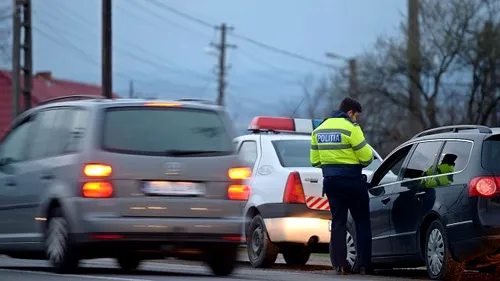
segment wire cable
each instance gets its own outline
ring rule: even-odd
[[[198,18],[190,15],[177,9],[170,6],[162,2],[160,2],[156,0],[147,0],[151,3],[157,6],[158,7],[165,9],[170,12],[179,16],[197,23],[203,26],[211,28],[216,28],[216,25],[212,24],[208,22]]]
[[[116,51],[125,55],[137,61],[147,64],[152,65],[159,69],[169,72],[178,73],[179,69],[184,72],[188,73],[204,81],[210,80],[213,78],[209,76],[201,74],[192,70],[183,67],[167,59],[162,56],[157,55],[143,48],[131,40],[127,40],[127,44],[131,46],[135,49],[141,53],[146,54],[154,58],[150,60],[143,56],[139,56],[125,49],[121,48],[116,48]],[[80,22],[86,25],[94,27],[90,21],[76,13],[65,11],[62,7],[55,5],[54,7],[60,11],[61,11],[61,15],[72,15],[65,17],[69,20],[74,19],[79,19]],[[167,62],[169,65],[162,64],[161,61]],[[171,66],[176,66],[176,68]]]
[[[275,47],[270,45],[239,34],[234,32],[230,32],[227,34],[237,38],[243,40],[261,48],[271,51],[313,64],[331,68],[336,66],[323,62],[295,53],[286,50],[281,48]],[[151,3],[155,4],[156,6],[193,22],[195,22],[203,26],[211,28],[215,28],[217,26],[201,19],[190,15],[164,3],[157,0],[147,0]]]

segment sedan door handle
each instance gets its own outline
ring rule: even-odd
[[[388,204],[390,202],[391,198],[390,197],[386,197],[381,200],[381,201],[383,204],[384,205]]]
[[[418,198],[419,201],[427,192],[425,191],[421,191],[423,192],[419,192],[414,195]]]

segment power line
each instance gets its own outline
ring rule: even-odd
[[[35,26],[33,26],[33,30],[34,29],[41,34],[50,39],[56,43],[64,47],[64,45],[68,46],[79,53],[81,56],[85,57],[84,59],[85,61],[89,61],[98,66],[102,64],[93,57],[73,43],[64,36],[62,35],[55,36]],[[115,71],[116,75],[124,79],[130,80],[131,78],[124,74],[118,73],[120,72]],[[64,39],[62,40],[66,43],[62,43],[60,39]]]
[[[179,68],[183,71],[188,73],[204,81],[211,79],[211,77],[204,75],[178,65],[162,56],[157,55],[143,48],[131,40],[127,40],[127,44],[131,45],[135,49],[139,51],[144,54],[148,54],[150,56],[154,58],[150,60],[145,57],[136,55],[132,52],[125,49],[114,48],[119,52],[133,59],[143,63],[155,66],[158,68],[166,70],[169,72],[175,72],[180,71],[174,67],[170,66],[160,63],[162,61],[166,62],[170,65],[175,66]],[[61,11],[61,15],[72,15],[67,17],[68,20],[74,19],[78,19],[82,23],[89,26],[94,26],[90,21],[76,13],[70,11],[68,12],[60,6],[54,6]],[[132,14],[131,12],[127,11],[128,13]]]
[[[261,65],[264,65],[270,68],[278,71],[284,74],[289,76],[290,79],[280,76],[276,75],[276,73],[267,73],[266,72],[265,77],[272,76],[277,79],[287,83],[294,83],[298,81],[296,80],[299,80],[297,76],[298,74],[286,69],[270,63],[253,55],[251,52],[248,52],[242,49],[239,49],[239,52],[249,59]],[[294,77],[294,79],[291,78],[292,77]]]
[[[248,42],[264,49],[278,53],[304,61],[314,64],[327,67],[336,67],[336,66],[310,58],[304,56],[299,54],[295,53],[276,47],[270,45],[250,38],[233,32],[227,34]],[[211,24],[199,18],[192,16],[188,14],[159,1],[155,0],[147,0],[157,6],[177,15],[206,27],[214,28],[216,25]]]
[[[138,2],[130,1],[131,2],[127,2],[127,3],[135,5],[139,10],[144,11],[156,17],[162,21],[167,23],[172,26],[184,31],[189,31],[187,32],[195,33],[202,36],[207,36],[207,35],[197,30],[191,29],[177,23],[176,22],[169,19],[148,8],[147,5],[142,5]],[[147,18],[139,16],[137,14],[127,10],[124,7],[118,6],[118,8],[127,13],[137,17],[141,19],[141,21],[146,22],[151,25],[153,25],[159,27],[153,22]],[[153,3],[151,4],[158,5],[157,3]],[[161,30],[164,27],[160,27]],[[143,3],[145,2],[140,2]]]
[[[336,67],[336,66],[313,59],[304,56],[299,54],[293,53],[289,51],[269,45],[265,43],[260,42],[250,38],[233,32],[234,33],[229,33],[236,38],[238,38],[253,44],[259,47],[278,53],[301,60],[311,63],[327,67]]]
[[[162,2],[160,2],[156,0],[147,0],[151,3],[157,6],[157,7],[161,7],[169,11],[170,12],[199,24],[210,28],[216,28],[216,25],[212,24],[208,22],[198,18],[190,15],[177,9],[170,6]]]

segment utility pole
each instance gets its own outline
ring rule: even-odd
[[[224,22],[220,27],[216,27],[221,31],[220,44],[211,43],[211,45],[219,50],[218,75],[218,91],[217,104],[222,106],[224,105],[224,101],[226,84],[225,80],[226,74],[226,52],[227,48],[236,48],[236,45],[226,44],[227,31],[228,29],[232,30],[234,28],[228,27]]]
[[[409,122],[411,133],[417,132],[423,129],[420,120],[414,120],[420,117],[421,104],[420,97],[421,99],[420,88],[420,61],[421,57],[420,50],[420,41],[419,16],[420,0],[408,0],[408,31],[407,54],[409,77],[410,90],[409,93],[409,106],[410,113],[413,117]]]
[[[20,63],[21,49],[21,6],[18,0],[13,0],[13,18],[12,57],[12,121],[19,115],[20,111],[20,77],[21,67]]]
[[[21,92],[23,93],[24,99],[24,110],[27,110],[31,108],[31,96],[33,79],[32,74],[32,41],[31,0],[13,0],[13,33],[12,56],[12,116],[14,120],[23,110],[21,108]],[[21,88],[21,71],[24,82]],[[21,50],[23,53],[23,62],[21,65]]]
[[[103,96],[107,98],[112,98],[112,0],[102,0],[102,71],[102,86]]]
[[[130,80],[129,83],[129,98],[135,98],[134,87],[134,85],[133,80]]]
[[[339,59],[348,62],[349,66],[349,87],[348,92],[350,97],[354,99],[358,99],[359,97],[358,75],[357,70],[357,62],[356,58],[347,58],[333,53],[327,52],[326,57],[333,59]]]
[[[32,62],[32,35],[31,4],[31,0],[24,0],[23,7],[23,22],[22,26],[24,31],[23,43],[22,45],[24,57],[23,73],[24,79],[24,86],[23,90],[25,111],[31,108],[31,99],[33,79]]]

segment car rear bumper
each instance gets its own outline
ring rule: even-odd
[[[84,219],[85,227],[81,227],[86,231],[72,234],[72,240],[82,256],[87,258],[108,257],[124,253],[137,252],[153,258],[161,258],[165,256],[182,257],[188,255],[199,256],[207,250],[224,245],[232,245],[236,246],[242,242],[241,229],[244,222],[244,218],[206,219],[195,219],[179,218],[175,219],[157,218],[115,218],[93,217]]]
[[[114,234],[124,233],[128,234],[131,238],[135,236],[148,234],[154,237],[161,236],[187,234],[195,236],[209,236],[212,234],[232,236],[240,236],[241,229],[244,224],[244,217],[210,219],[198,218],[139,218],[107,217],[93,216],[84,218],[85,227],[83,233]]]
[[[144,233],[117,233],[113,234],[101,233],[89,233],[72,235],[73,246],[81,259],[88,259],[114,257],[125,255],[138,255],[143,259],[162,259],[165,257],[174,257],[191,260],[203,260],[206,252],[217,252],[226,247],[231,247],[235,249],[241,244],[241,236],[229,236],[225,234],[202,234],[194,235],[186,233],[181,233],[177,234],[171,233],[160,234]]]
[[[271,241],[275,243],[299,243],[303,244],[312,243],[329,243],[330,239],[329,223],[331,220],[331,213],[328,211],[313,210],[308,208],[305,204],[289,204],[278,203],[274,204],[264,204],[258,207],[260,213],[264,220]]]
[[[454,243],[452,243],[452,250],[456,258],[457,258],[461,261],[470,261],[477,260],[478,263],[481,263],[481,260],[489,260],[493,259],[500,262],[500,236],[484,236],[465,240]]]
[[[484,227],[471,221],[464,221],[466,222],[455,223],[447,225],[447,233],[451,243],[451,251],[455,258],[461,261],[475,261],[480,263],[480,260],[494,258],[500,254],[500,228]]]
[[[285,218],[278,218],[264,219],[265,225],[269,235],[270,240],[275,243],[296,243],[307,244],[312,242],[323,243],[329,243],[330,237],[329,224],[330,220],[315,218],[291,217]]]

